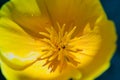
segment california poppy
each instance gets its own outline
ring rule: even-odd
[[[93,80],[101,74],[108,68],[110,64],[110,60],[115,50],[116,46],[115,41],[116,43],[116,33],[114,23],[108,19],[101,5],[99,0],[10,0],[1,8],[0,13],[0,53],[1,67],[3,75],[5,76],[7,80],[67,80],[71,79],[76,80]]]

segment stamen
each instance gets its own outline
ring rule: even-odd
[[[39,34],[47,37],[48,39],[50,35],[44,32],[39,32]]]
[[[38,33],[46,38],[41,39],[41,41],[46,45],[43,45],[43,47],[45,46],[45,49],[41,48],[41,50],[43,53],[43,55],[41,55],[41,60],[45,60],[46,62],[43,66],[49,65],[48,66],[48,70],[49,68],[51,72],[55,71],[58,67],[61,73],[62,69],[63,71],[63,67],[66,67],[68,63],[71,64],[76,67],[80,64],[80,60],[77,57],[76,53],[80,54],[83,50],[76,48],[73,47],[76,45],[68,45],[73,41],[79,41],[80,38],[78,37],[74,37],[73,35],[76,29],[76,26],[74,26],[70,32],[67,32],[65,29],[66,24],[63,24],[61,27],[59,23],[57,23],[58,31],[58,32],[57,34],[57,30],[53,29],[55,28],[53,27],[46,28],[46,31],[48,32],[40,32]]]

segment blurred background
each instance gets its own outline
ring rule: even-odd
[[[120,0],[101,0],[101,2],[104,8],[106,13],[107,13],[108,18],[114,21],[115,23],[118,36],[117,47],[117,49],[114,56],[113,57],[111,61],[111,67],[99,77],[95,80],[120,80]],[[0,7],[7,1],[9,0],[0,0]],[[0,71],[0,80],[5,80],[5,79],[1,73]]]

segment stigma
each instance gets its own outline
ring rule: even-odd
[[[41,60],[45,60],[45,64],[42,66],[46,66],[47,65],[51,72],[54,72],[58,67],[60,72],[68,65],[71,65],[75,67],[77,67],[80,63],[80,61],[78,57],[77,59],[77,54],[83,53],[82,52],[82,50],[78,48],[77,47],[76,49],[74,44],[71,44],[71,43],[79,40],[81,38],[77,37],[73,37],[73,35],[76,30],[76,26],[74,26],[68,33],[66,29],[65,31],[66,24],[64,24],[61,26],[58,22],[57,25],[58,30],[57,28],[57,30],[52,26],[48,28],[47,26],[46,31],[47,32],[39,32],[40,35],[44,36],[44,38],[40,39],[44,44],[44,45],[41,49],[43,54],[42,54],[40,58]]]

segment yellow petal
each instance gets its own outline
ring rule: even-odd
[[[25,31],[21,28],[15,23],[7,18],[1,18],[0,21],[0,57],[6,64],[12,68],[19,69],[21,69],[29,65],[35,61],[40,54],[38,51],[39,50],[35,48],[37,48],[36,45],[37,45],[35,41],[31,36],[24,32]]]
[[[52,21],[53,21],[54,25],[57,25],[54,23],[59,22],[62,26],[62,24],[66,24],[67,28],[66,26],[66,30],[71,30],[71,27],[76,26],[77,26],[76,33],[81,33],[85,25],[89,22],[91,26],[92,25],[91,27],[93,27],[93,25],[97,18],[101,15],[101,14],[105,16],[105,13],[104,13],[100,3],[99,0],[83,0],[85,1],[81,0],[45,0],[47,12],[48,12],[50,16],[49,16]],[[39,3],[40,0],[37,0],[39,5],[40,5],[40,1]]]
[[[32,15],[40,15],[41,13],[41,12],[38,7],[36,1],[37,0],[12,0],[8,2],[4,5],[2,6],[4,7],[2,7],[0,12],[1,16],[7,16],[11,17],[15,15],[13,14],[19,14]]]
[[[1,68],[2,66],[2,71],[5,76],[6,76],[7,80],[70,80],[68,79],[72,78],[76,80],[80,80],[82,76],[81,72],[79,70],[69,66],[70,67],[68,67],[61,73],[60,74],[58,69],[57,71],[51,73],[50,70],[49,71],[47,67],[44,67],[40,64],[44,63],[43,61],[39,61],[37,62],[31,66],[26,69],[21,71],[17,71],[10,68],[4,64],[2,64]]]
[[[83,72],[83,76],[82,80],[89,80],[94,79],[104,72],[105,70],[109,68],[109,66],[110,60],[113,55],[114,52],[116,48],[116,42],[115,44],[116,40],[116,36],[114,24],[112,21],[109,21],[105,19],[103,19],[98,23],[95,25],[100,27],[99,28],[101,37],[101,46],[99,46],[99,48],[96,54],[91,62],[85,66],[81,68],[80,69],[81,72]]]
[[[87,65],[92,61],[99,49],[101,45],[101,40],[102,42],[101,36],[99,31],[99,27],[97,26],[94,27],[94,29],[90,29],[90,27],[88,23],[85,27],[83,34],[78,41],[71,41],[69,45],[75,45],[75,47],[73,48],[81,50],[80,52],[76,53],[77,56],[80,61],[80,66],[78,67],[83,67]]]
[[[15,22],[21,26],[26,32],[35,37],[40,37],[39,33],[40,31],[44,31],[44,28],[42,27],[46,27],[50,26],[51,22],[49,20],[47,16],[45,16],[45,14],[43,10],[44,10],[43,8],[39,8],[37,4],[36,0],[12,0],[8,2],[1,8],[0,12],[0,16],[4,17],[8,17]]]

